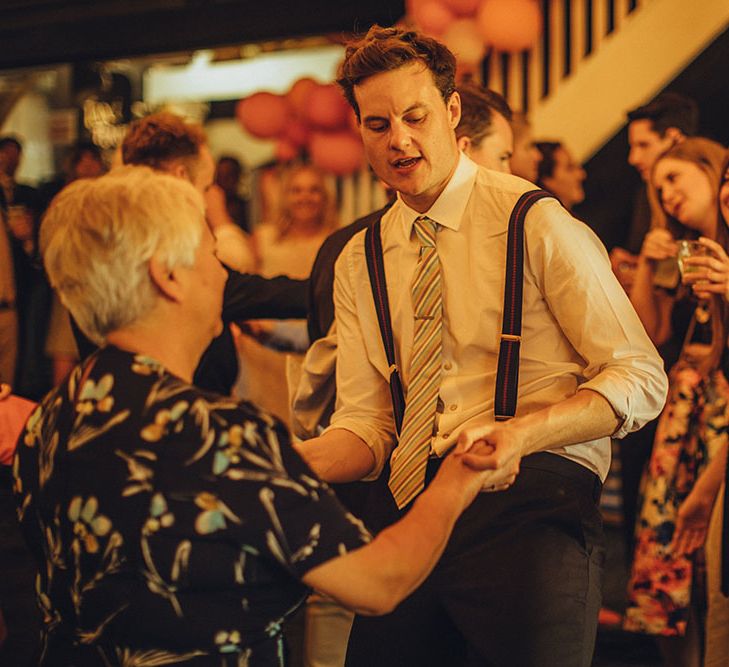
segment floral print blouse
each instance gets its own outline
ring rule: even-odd
[[[34,410],[20,439],[14,462],[15,490],[21,527],[39,564],[37,594],[44,616],[42,664],[143,666],[147,665],[236,666],[283,665],[281,625],[308,593],[300,579],[308,570],[369,541],[365,527],[339,504],[329,488],[316,477],[291,447],[284,425],[251,405],[203,392],[169,373],[157,361],[107,346],[92,356]]]

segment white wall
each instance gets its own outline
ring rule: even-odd
[[[1,128],[0,133],[4,135],[11,134],[16,136],[23,145],[22,159],[16,177],[18,181],[32,185],[36,185],[44,180],[50,179],[54,174],[53,152],[49,132],[49,109],[45,95],[35,92],[30,92],[23,96],[17,103]]]

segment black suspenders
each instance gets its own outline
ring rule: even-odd
[[[503,315],[495,389],[494,412],[496,421],[510,420],[516,413],[522,321],[524,241],[524,221],[527,213],[533,204],[543,198],[553,196],[542,190],[535,190],[524,193],[519,199],[512,210],[509,221],[503,307]]]
[[[533,190],[523,194],[514,206],[509,219],[502,329],[496,378],[494,411],[496,420],[506,420],[512,418],[516,413],[522,318],[524,241],[524,220],[531,206],[539,200],[552,195],[542,190]],[[365,238],[365,250],[369,277],[380,329],[389,369],[389,383],[396,429],[399,436],[405,405],[404,396],[398,367],[395,358],[394,341],[385,276],[381,238],[381,220],[377,220],[373,225],[367,228]]]
[[[384,267],[381,237],[381,218],[367,228],[365,238],[365,248],[368,271],[380,329],[388,365],[389,382],[395,425],[398,436],[400,435],[405,406],[404,396],[398,368],[395,360],[394,341]]]

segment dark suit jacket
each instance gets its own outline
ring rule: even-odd
[[[238,373],[237,355],[233,339],[227,324],[231,322],[252,319],[285,319],[307,317],[307,280],[295,280],[282,276],[268,279],[254,274],[242,274],[229,269],[229,277],[225,287],[222,317],[225,326],[221,335],[214,339],[204,353],[196,370],[193,380],[195,386],[227,395],[231,392]],[[87,356],[97,348],[78,328],[72,319],[72,325],[81,358]]]
[[[386,212],[390,204],[381,209],[356,220],[351,224],[332,233],[324,242],[319,250],[312,268],[309,280],[309,301],[308,330],[310,343],[326,335],[334,319],[333,289],[334,277],[334,267],[337,259],[348,241],[359,231],[374,223]]]

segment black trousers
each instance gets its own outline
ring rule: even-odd
[[[604,553],[602,526],[597,507],[601,485],[597,477],[582,466],[553,454],[539,453],[524,458],[515,484],[506,492],[482,493],[458,521],[446,550],[430,577],[392,613],[381,617],[356,617],[350,638],[346,667],[436,667],[482,666],[493,667],[588,667],[591,663],[597,627]],[[377,531],[400,516],[384,480],[369,504],[366,519]],[[430,479],[438,464],[429,465]]]

